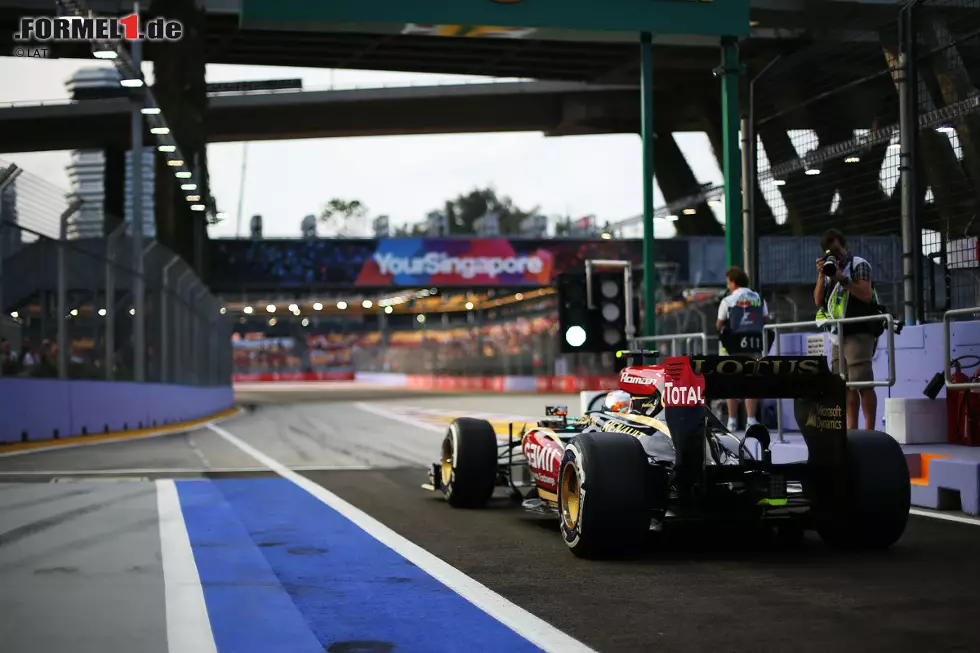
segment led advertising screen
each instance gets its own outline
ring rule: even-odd
[[[553,252],[539,247],[535,249],[518,247],[506,238],[470,239],[437,239],[406,238],[381,240],[373,254],[365,261],[355,282],[356,286],[453,286],[466,285],[489,286],[544,286],[551,282],[554,259]]]
[[[210,242],[211,251],[208,283],[214,292],[312,287],[317,288],[460,287],[538,287],[551,285],[558,273],[584,270],[584,261],[591,259],[631,260],[638,269],[642,263],[642,242],[638,240],[514,239],[501,238],[390,238],[386,239],[267,239],[263,240],[217,239]],[[689,265],[687,241],[676,239],[658,248],[656,260],[669,262],[677,267],[679,275],[686,276]]]

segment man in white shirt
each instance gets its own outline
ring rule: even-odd
[[[767,304],[758,293],[748,287],[749,280],[744,270],[734,265],[726,271],[727,286],[730,292],[720,303],[717,319],[717,325],[722,345],[721,355],[731,355],[760,357],[764,355],[762,334],[765,322],[769,320]],[[738,399],[728,399],[728,429],[733,432],[737,429]],[[758,399],[746,399],[747,427],[758,423],[757,417]]]

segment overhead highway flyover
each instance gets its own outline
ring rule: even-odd
[[[639,88],[631,84],[603,85],[555,81],[528,81],[346,90],[320,90],[223,94],[210,97],[207,115],[208,143],[313,138],[525,131],[543,132],[553,136],[640,132]],[[130,107],[126,98],[0,104],[0,153],[101,148],[117,145],[128,148]],[[672,131],[704,131],[708,106],[718,106],[718,84],[684,84],[684,77],[666,77],[655,91],[658,123],[668,125]],[[872,120],[873,108],[867,107],[867,117],[856,107],[853,120]],[[787,122],[788,129],[805,128],[807,124]]]
[[[514,82],[390,88],[231,94],[211,97],[207,116],[208,142],[226,142],[310,138],[477,132],[540,131],[558,133],[603,133],[639,130],[639,108],[635,86],[595,86],[570,82]],[[101,148],[117,143],[128,147],[130,107],[125,97],[45,104],[0,107],[0,152]],[[696,117],[692,106],[679,102],[661,109],[662,120],[691,125]]]
[[[551,521],[526,514],[504,497],[485,510],[452,510],[442,499],[419,488],[449,419],[462,413],[506,421],[539,416],[544,404],[567,397],[400,394],[348,385],[252,389],[240,393],[242,414],[186,433],[0,457],[0,636],[4,653],[71,650],[107,653],[207,653],[460,651],[666,651],[677,652],[780,650],[796,653],[909,653],[980,650],[976,589],[980,584],[980,524],[913,516],[903,539],[887,553],[857,555],[829,550],[814,537],[792,546],[743,533],[688,534],[652,546],[642,558],[627,562],[584,561],[570,555]]]
[[[207,63],[375,70],[529,78],[604,83],[634,83],[639,79],[639,47],[633,35],[606,33],[584,40],[553,40],[531,37],[434,37],[420,34],[420,30],[396,25],[393,33],[372,33],[368,31],[331,31],[313,23],[305,29],[280,30],[280,26],[242,20],[240,0],[203,0],[199,3],[205,11],[203,53]],[[867,41],[871,48],[877,47],[877,29],[896,18],[898,9],[894,3],[871,0],[752,0],[750,13],[752,36],[740,45],[740,56],[750,79],[775,57],[815,38],[825,41]],[[654,55],[658,75],[684,71],[711,79],[711,70],[720,63],[717,39],[695,36],[654,36]],[[0,55],[9,55],[15,45],[13,38],[19,17],[53,15],[57,9],[51,0],[7,0],[0,9]],[[91,59],[91,52],[84,43],[58,43],[52,48],[51,57]],[[117,15],[125,10],[117,0],[86,0],[85,6],[101,15]],[[143,56],[152,62],[167,52],[166,46],[148,43]],[[971,11],[950,6],[948,12]]]

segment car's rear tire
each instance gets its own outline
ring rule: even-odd
[[[911,506],[910,476],[902,447],[890,436],[883,432],[864,430],[852,430],[847,433],[846,473],[849,486],[847,501],[840,504],[829,518],[816,524],[818,532],[825,543],[836,548],[863,550],[885,550],[900,539],[905,530]]]
[[[458,418],[452,422],[443,441],[440,459],[441,467],[440,486],[450,505],[456,508],[480,508],[485,506],[493,495],[498,473],[498,450],[496,434],[491,424],[485,420],[470,418]]]
[[[562,537],[575,556],[586,558],[626,557],[636,554],[645,542],[650,526],[650,511],[647,493],[647,456],[640,442],[634,436],[612,433],[588,433],[579,435],[566,446],[559,472],[558,491],[558,508]]]

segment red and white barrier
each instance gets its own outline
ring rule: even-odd
[[[571,376],[548,377],[522,376],[465,377],[437,375],[413,375],[390,373],[321,372],[316,373],[285,372],[277,373],[235,374],[234,383],[259,383],[321,381],[355,381],[390,387],[398,387],[416,390],[439,390],[457,392],[475,392],[498,393],[507,392],[573,394],[588,390],[612,390],[618,388],[618,379],[614,377],[594,376],[577,377]]]
[[[265,373],[237,374],[233,375],[233,383],[288,382],[307,381],[351,381],[355,380],[355,372],[313,372],[309,373],[297,372],[283,372],[281,373]]]
[[[387,376],[391,379],[384,381],[385,385],[399,386],[417,390],[433,390],[498,393],[505,392],[525,392],[573,394],[586,390],[610,390],[618,388],[618,379],[611,377],[592,376],[582,377],[564,376],[558,377],[510,376],[476,377],[464,377],[433,375],[401,375],[363,374],[357,373],[356,379],[377,383],[382,382],[378,377]]]

